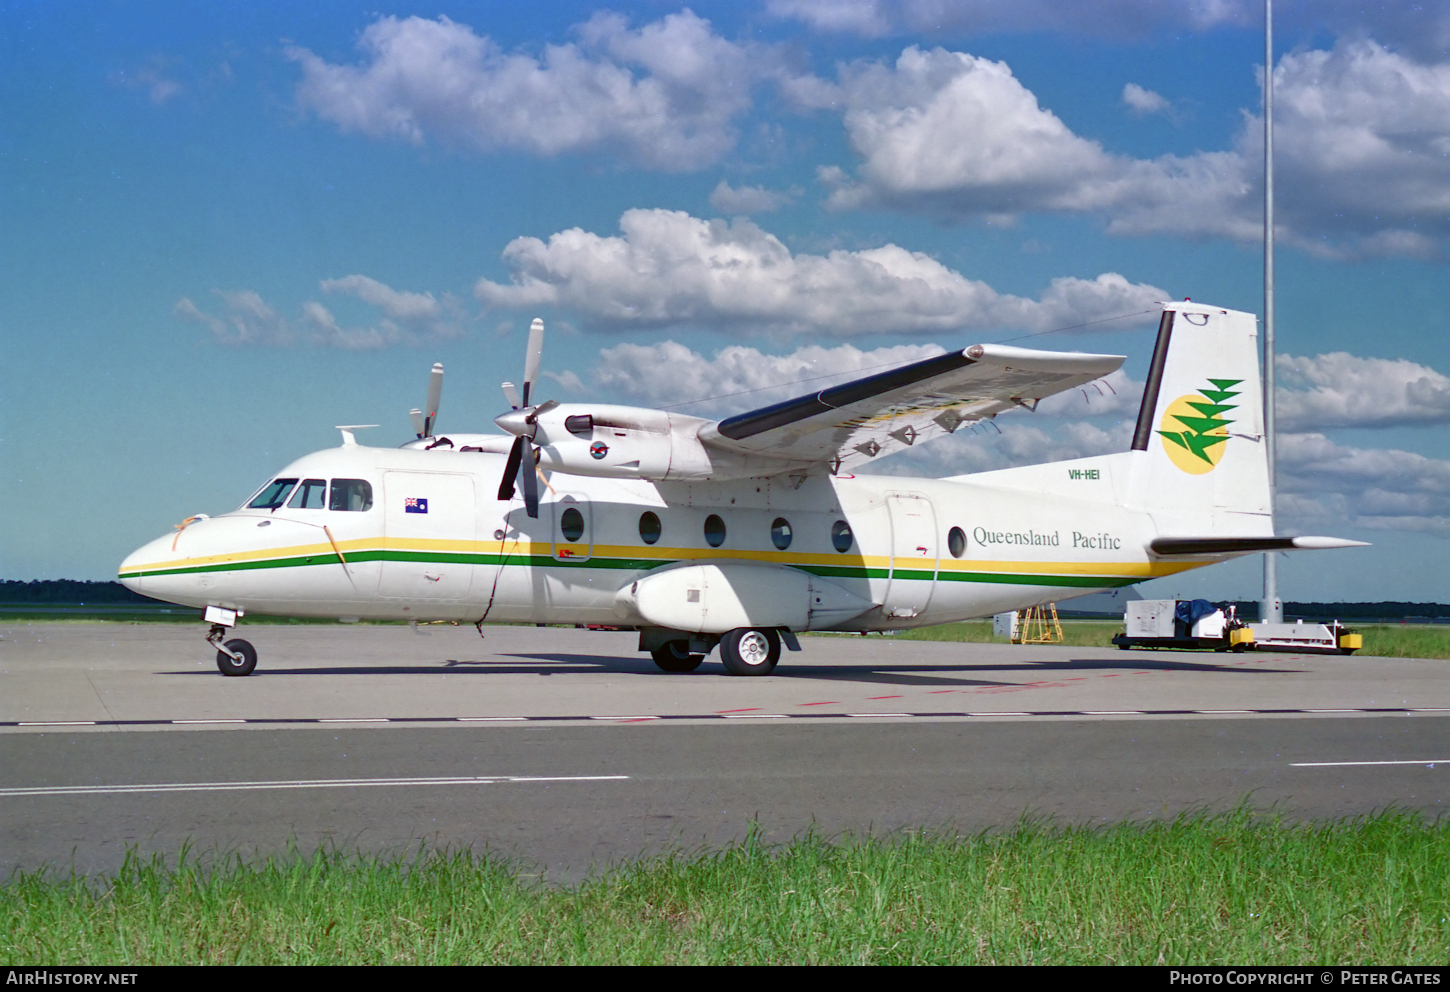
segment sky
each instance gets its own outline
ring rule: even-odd
[[[763,405],[854,374],[985,341],[1129,355],[1107,386],[998,417],[998,431],[956,435],[881,463],[880,472],[935,477],[1126,449],[1162,300],[1182,298],[1261,313],[1263,4],[1246,0],[750,0],[727,4],[308,3],[0,2],[0,578],[111,578],[124,555],[191,514],[226,512],[291,459],[340,442],[333,424],[378,423],[364,443],[402,444],[435,360],[447,368],[439,429],[486,430],[506,405],[498,383],[521,376],[528,320],[546,320],[543,397],[665,406],[712,418]],[[1282,0],[1275,7],[1279,530],[1370,540],[1371,549],[1286,555],[1279,571],[1284,600],[1450,600],[1450,309],[1444,305],[1450,214],[1450,5]],[[1263,590],[1257,557],[1146,585],[1145,594],[1257,599]]]

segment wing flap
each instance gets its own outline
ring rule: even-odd
[[[1037,351],[1002,345],[976,345],[725,419],[700,434],[705,443],[739,452],[793,460],[832,462],[835,469],[850,468],[974,423],[1017,405],[1033,406],[1042,398],[1090,382],[1121,367],[1123,356]]]

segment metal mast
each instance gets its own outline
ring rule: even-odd
[[[1264,327],[1264,353],[1263,386],[1265,436],[1271,513],[1274,507],[1276,492],[1275,367],[1274,249],[1273,88],[1272,0],[1265,0],[1264,123],[1264,242],[1263,257]],[[1279,597],[1277,583],[1277,552],[1268,552],[1263,556],[1264,598],[1260,605],[1260,620],[1269,622],[1282,623],[1282,602]]]

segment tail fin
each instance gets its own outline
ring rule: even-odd
[[[1161,533],[1270,535],[1274,532],[1265,435],[1256,316],[1252,314],[1186,302],[1165,304],[1131,449],[1131,504],[1151,512]]]

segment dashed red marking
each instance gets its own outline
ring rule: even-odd
[[[926,694],[937,694],[955,692],[959,690],[947,689],[945,690],[931,690]],[[879,697],[882,698],[889,698],[887,697]]]
[[[1117,677],[1127,673],[1114,673],[1110,674],[1106,674],[1099,677]]]
[[[888,696],[867,697],[865,698],[872,700],[878,700],[900,698],[904,698],[900,695],[886,695]]]
[[[749,708],[735,709],[716,711],[716,713],[737,713],[758,711],[761,708],[754,707]]]
[[[797,705],[801,706],[833,705],[839,704],[839,701],[821,701],[819,702],[814,702],[799,704]]]

